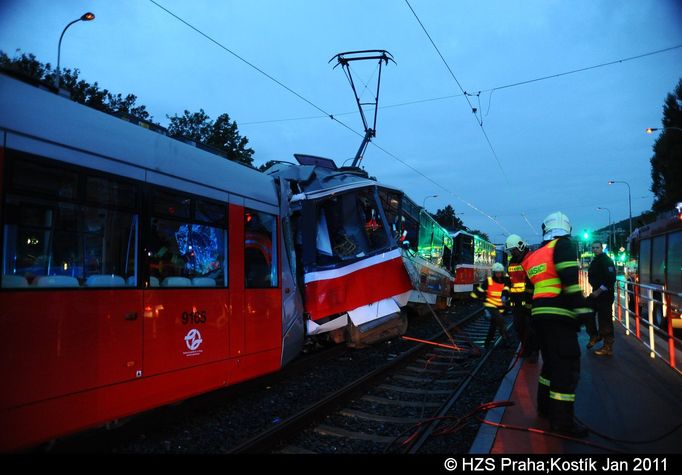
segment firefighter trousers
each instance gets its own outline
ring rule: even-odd
[[[562,316],[543,315],[543,319],[538,319],[535,323],[538,334],[543,364],[538,383],[537,401],[539,414],[549,416],[552,427],[568,427],[573,425],[575,395],[580,373],[580,351],[577,334],[578,327],[577,322],[566,321]]]

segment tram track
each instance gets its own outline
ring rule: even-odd
[[[395,446],[399,452],[417,453],[434,429],[436,424],[420,424],[425,420],[445,414],[465,391],[479,370],[487,361],[491,351],[487,351],[479,359],[477,350],[457,352],[420,343],[381,367],[347,385],[278,424],[230,449],[229,453],[260,453],[269,452],[298,453],[316,453],[340,446],[342,450],[331,449],[331,453],[348,452],[378,453]],[[480,309],[470,313],[450,327],[459,329],[454,335],[455,344],[464,348],[474,341],[483,341],[489,323],[480,318]],[[416,427],[416,433],[404,434],[406,428]],[[321,437],[330,443],[320,444]]]

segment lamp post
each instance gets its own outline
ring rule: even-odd
[[[655,131],[664,130],[670,130],[668,129],[676,130],[682,132],[682,128],[676,127],[674,127],[670,126],[672,127],[654,128],[649,128],[645,129],[645,130],[647,134],[651,134]]]
[[[611,214],[610,209],[603,207],[598,207],[595,209],[600,210],[605,210],[608,212],[609,228],[610,229],[609,234],[609,250],[613,249],[612,244],[613,228],[613,224],[611,220]]]
[[[622,183],[627,185],[628,189],[628,193],[629,213],[629,237],[632,233],[632,221],[631,200],[631,192],[629,183],[623,181],[609,180],[607,184],[611,185],[615,183]]]
[[[427,199],[432,198],[436,198],[440,195],[435,194],[437,195],[432,195],[425,197],[423,201],[422,208],[426,209],[425,208],[425,203]]]
[[[91,12],[87,12],[79,18],[73,21],[66,25],[61,34],[58,45],[58,58],[54,85],[58,90],[60,86],[60,63],[61,45],[63,37],[67,29],[73,24],[80,21],[91,21],[95,19],[95,15]]]

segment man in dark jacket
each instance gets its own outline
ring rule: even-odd
[[[588,279],[593,291],[588,298],[589,302],[596,313],[598,328],[595,328],[594,320],[588,323],[586,330],[591,338],[586,348],[591,349],[599,341],[603,341],[603,346],[593,353],[599,356],[612,356],[614,337],[614,330],[612,318],[612,307],[614,300],[614,290],[616,279],[616,271],[614,263],[610,257],[603,252],[602,242],[597,241],[592,244],[592,250],[595,256],[588,269]]]

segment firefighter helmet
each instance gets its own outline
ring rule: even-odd
[[[544,220],[542,225],[543,239],[545,241],[553,239],[557,237],[570,235],[572,229],[569,218],[561,212],[555,212],[548,215]]]
[[[507,237],[505,244],[505,251],[510,253],[516,248],[520,253],[527,249],[527,245],[519,235],[515,234],[511,234],[511,235]]]
[[[497,262],[495,263],[494,263],[492,267],[492,271],[493,273],[498,272],[502,272],[503,274],[505,270],[503,265],[501,263]]]

